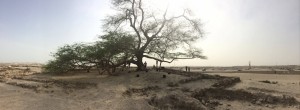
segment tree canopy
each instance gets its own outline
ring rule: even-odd
[[[133,36],[127,35],[124,33],[110,32],[107,34],[99,37],[101,40],[89,44],[85,43],[77,43],[70,45],[66,45],[62,47],[60,47],[56,53],[52,54],[54,58],[54,60],[49,61],[47,65],[45,67],[46,72],[66,72],[78,69],[84,69],[88,71],[92,68],[94,67],[98,69],[104,69],[108,72],[110,73],[109,69],[118,67],[119,66],[127,62],[132,56],[132,47],[135,45],[133,39],[134,41]]]
[[[144,7],[144,0],[112,0],[112,3],[117,12],[113,15],[107,16],[104,26],[107,31],[124,31],[131,34],[135,35],[137,40],[137,44],[134,49],[135,61],[131,62],[138,66],[138,70],[142,70],[143,65],[142,61],[143,57],[145,57],[163,62],[167,62],[169,63],[176,59],[183,59],[200,58],[205,59],[206,57],[202,55],[201,50],[192,46],[192,44],[198,39],[203,36],[202,24],[199,19],[193,17],[192,12],[188,9],[184,9],[180,14],[173,16],[168,14],[168,7],[161,13],[154,13],[151,7]],[[174,51],[179,48],[185,49],[183,52],[176,52]],[[171,61],[164,60],[169,58]]]
[[[141,0],[111,0],[116,13],[108,16],[104,19],[103,29],[106,34],[99,37],[101,39],[90,44],[78,43],[71,45],[66,45],[59,48],[57,52],[53,54],[54,60],[51,60],[44,68],[49,71],[62,72],[79,69],[86,69],[87,71],[94,67],[98,69],[103,68],[107,69],[115,68],[124,64],[131,63],[137,65],[137,71],[145,70],[143,63],[143,58],[147,58],[159,61],[160,63],[165,62],[170,63],[177,59],[187,59],[198,58],[205,59],[206,57],[202,55],[202,51],[192,45],[198,39],[204,36],[200,20],[192,16],[191,11],[187,9],[183,9],[178,15],[168,14],[168,9],[167,5],[164,11],[156,13],[152,10],[152,6],[145,6],[145,2]]]

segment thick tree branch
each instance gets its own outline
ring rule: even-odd
[[[140,48],[141,44],[141,36],[139,32],[135,26],[137,17],[135,14],[135,10],[134,12],[135,8],[134,9],[135,1],[136,0],[133,0],[132,5],[131,3],[132,7],[131,12],[129,10],[129,15],[128,15],[130,19],[129,18],[130,22],[130,25],[133,29],[137,35],[138,37],[138,41],[139,39],[138,44],[138,50]],[[132,20],[131,15],[135,18],[132,18],[135,20]]]
[[[141,18],[140,25],[140,29],[146,38],[149,39],[149,37],[143,28],[144,17],[145,15],[144,16],[144,11],[142,7],[142,0],[140,0],[139,4],[139,8],[141,12]]]
[[[157,58],[151,56],[145,55],[143,56],[150,59],[152,59],[162,62],[171,63],[175,60],[180,59],[195,59],[193,58],[172,58],[172,60],[170,61],[168,61]]]

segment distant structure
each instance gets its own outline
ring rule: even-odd
[[[251,61],[249,61],[249,69],[251,69]]]

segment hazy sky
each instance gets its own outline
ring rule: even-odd
[[[221,66],[247,65],[250,60],[253,65],[278,65],[295,64],[300,65],[300,0],[176,0],[171,0],[175,5],[182,4],[186,7],[190,7],[194,13],[203,21],[206,36],[198,41],[195,45],[203,49],[204,53],[208,58],[207,60],[193,59],[195,60],[179,60],[169,65],[173,66],[182,66],[186,65],[201,66],[205,65],[210,66]],[[60,46],[76,42],[91,42],[97,40],[97,35],[101,34],[101,20],[108,14],[112,12],[109,0],[0,0],[0,62],[37,62],[44,63],[51,59],[50,52],[54,52]],[[150,60],[148,65],[153,65]]]

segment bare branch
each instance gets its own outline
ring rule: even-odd
[[[192,58],[172,58],[172,60],[170,61],[168,61],[157,58],[146,55],[143,56],[150,59],[152,59],[162,62],[171,63],[175,60],[182,59],[194,59]]]
[[[147,39],[149,39],[149,37],[143,28],[144,17],[145,15],[144,16],[144,11],[142,7],[142,0],[140,0],[139,5],[139,9],[140,9],[142,14],[141,15],[140,28],[142,32]]]
[[[135,11],[134,12],[135,8],[134,10],[135,0],[133,0],[132,5],[131,3],[132,7],[132,10],[131,8],[132,12],[130,12],[128,16],[130,17],[129,21],[130,19],[130,25],[133,29],[137,35],[138,37],[139,42],[138,43],[138,50],[140,48],[141,44],[141,36],[139,32],[135,26],[136,21],[137,17],[136,18]],[[131,16],[130,18],[131,14],[134,18],[133,19],[135,20],[132,20]]]
[[[153,35],[152,34],[152,38],[156,37],[161,31],[165,25],[167,21],[166,18],[166,13],[167,15],[168,8],[166,8],[166,9],[163,16],[164,19],[162,24],[158,31]]]

